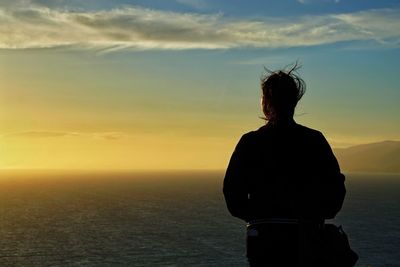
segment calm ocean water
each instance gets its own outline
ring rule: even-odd
[[[221,190],[223,172],[113,173],[71,173],[67,174],[47,173],[12,173],[2,172],[0,177],[0,266],[205,266],[247,266],[245,255],[245,224],[230,216],[226,209]],[[352,247],[361,256],[357,266],[389,267],[400,266],[400,175],[361,175],[347,175],[347,196],[342,210],[334,222],[343,225],[344,230],[348,233]]]

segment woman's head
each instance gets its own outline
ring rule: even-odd
[[[305,92],[305,83],[295,72],[299,67],[297,63],[288,71],[284,70],[272,71],[266,69],[266,74],[263,75],[261,79],[262,99],[262,108],[266,120],[272,121],[290,119],[293,117],[295,108],[298,102]]]

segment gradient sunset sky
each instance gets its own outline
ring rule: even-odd
[[[278,0],[274,1],[216,0],[140,0],[91,1],[7,0],[0,3],[0,168],[13,169],[39,168],[66,169],[224,169],[241,134],[262,127],[259,82],[264,66],[273,69],[281,68],[298,60],[303,66],[299,72],[307,84],[307,90],[296,111],[295,120],[299,123],[322,131],[333,147],[344,147],[356,144],[388,140],[400,140],[400,1],[340,0]]]

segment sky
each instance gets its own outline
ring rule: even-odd
[[[0,169],[225,169],[235,146],[242,134],[260,128],[264,123],[260,106],[260,79],[264,68],[279,69],[298,61],[303,67],[298,71],[307,84],[307,91],[296,110],[295,120],[299,123],[321,131],[334,148],[387,140],[400,140],[400,87],[397,79],[400,66],[400,5],[399,1],[339,0],[282,0],[278,1],[210,0],[99,0],[75,1],[53,0],[3,0],[0,4]]]

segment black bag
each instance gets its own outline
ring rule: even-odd
[[[348,238],[346,234],[343,230],[341,226],[337,226],[333,224],[325,224],[322,231],[321,236],[321,261],[323,262],[323,266],[328,267],[350,267],[354,266],[358,259],[358,255],[351,249]]]

